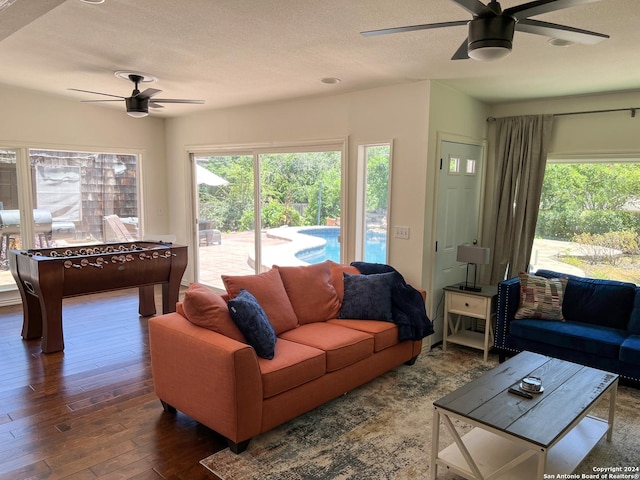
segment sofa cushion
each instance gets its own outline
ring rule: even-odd
[[[620,360],[623,362],[640,365],[640,335],[631,335],[623,342],[620,351]]]
[[[396,275],[392,272],[388,273],[365,275],[355,275],[344,273],[344,298],[338,318],[345,319],[360,319],[392,321],[392,305],[391,290]]]
[[[298,324],[297,318],[290,302],[278,271],[274,269],[267,272],[256,275],[232,276],[224,275],[220,276],[231,299],[235,298],[239,293],[242,288],[249,291],[257,300],[265,312],[277,335],[288,330],[295,328]]]
[[[237,296],[228,302],[228,307],[231,317],[245,337],[247,341],[255,350],[257,355],[263,358],[270,359],[274,358],[276,339],[276,334],[265,313],[254,296],[246,290],[242,289]]]
[[[640,288],[636,288],[636,293],[634,299],[634,303],[633,307],[627,327],[628,331],[635,335],[640,335]]]
[[[261,373],[264,398],[268,398],[306,383],[320,377],[325,374],[326,362],[324,351],[298,343],[285,340],[281,338],[277,341],[275,348],[275,357],[271,360],[257,359]]]
[[[316,322],[303,325],[293,330],[283,333],[280,338],[299,343],[322,350],[326,353],[326,371],[331,372],[353,364],[372,355],[374,350],[374,340],[372,335],[363,332],[326,322]]]
[[[510,333],[514,336],[530,340],[539,341],[569,350],[581,351],[591,354],[615,359],[619,357],[620,347],[627,335],[627,331],[590,324],[574,322],[551,322],[543,320],[524,319],[510,323]]]
[[[340,310],[340,301],[331,280],[331,264],[326,261],[315,265],[297,266],[273,266],[279,272],[285,289],[294,311],[300,324],[322,321],[337,317]]]
[[[226,300],[220,295],[203,285],[196,283],[191,283],[184,295],[182,303],[182,310],[186,318],[192,323],[199,326],[216,332],[241,342],[247,343],[246,339],[231,317]]]
[[[599,325],[626,330],[633,308],[636,291],[635,284],[624,282],[586,278],[570,278],[566,287],[563,308],[564,317],[568,320]]]
[[[354,329],[360,331],[373,335],[374,339],[374,352],[378,352],[385,349],[398,344],[398,327],[393,323],[384,321],[370,320],[336,319],[328,320],[328,323]]]
[[[538,319],[557,320],[564,321],[562,310],[564,293],[567,283],[567,279],[561,278],[547,278],[531,275],[524,273],[520,273],[520,296],[519,307],[514,316],[515,319],[531,318]]]
[[[358,274],[360,273],[357,268],[353,266],[336,263],[332,261],[328,261],[331,267],[331,280],[333,284],[339,299],[340,304],[342,304],[344,296],[344,273],[354,274]]]

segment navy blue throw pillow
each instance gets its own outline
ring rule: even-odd
[[[364,275],[344,273],[344,297],[341,309],[339,314],[339,318],[346,319],[362,319],[392,321],[392,305],[391,290],[395,276],[394,272],[387,273]]]
[[[245,337],[247,341],[255,350],[257,355],[266,359],[273,359],[275,352],[275,346],[277,338],[275,332],[264,311],[254,296],[245,289],[241,289],[238,295],[227,303],[231,317]]]

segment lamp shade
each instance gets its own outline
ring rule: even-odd
[[[473,264],[478,265],[483,265],[489,263],[490,255],[490,249],[488,248],[472,246],[461,245],[457,247],[457,253],[456,260],[460,262]]]

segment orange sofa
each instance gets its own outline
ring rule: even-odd
[[[175,312],[149,319],[151,361],[155,390],[167,412],[181,411],[225,437],[231,450],[238,454],[246,449],[250,439],[351,390],[404,363],[412,364],[421,351],[422,339],[398,342],[398,327],[390,321],[340,318],[345,295],[344,273],[356,275],[356,268],[329,262],[301,267],[276,267],[260,275],[238,276],[222,276],[228,293],[221,296],[198,284],[192,284]],[[260,358],[231,318],[227,304],[243,290],[250,291],[262,307],[277,336],[273,359]]]

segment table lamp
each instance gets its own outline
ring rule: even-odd
[[[460,289],[468,291],[479,292],[483,289],[479,286],[476,286],[477,269],[477,265],[489,264],[490,253],[490,249],[488,248],[473,246],[461,245],[457,247],[457,255],[456,260],[459,262],[467,263],[465,281],[464,285],[460,284]],[[474,266],[474,271],[473,286],[469,285],[469,266],[470,264]]]

